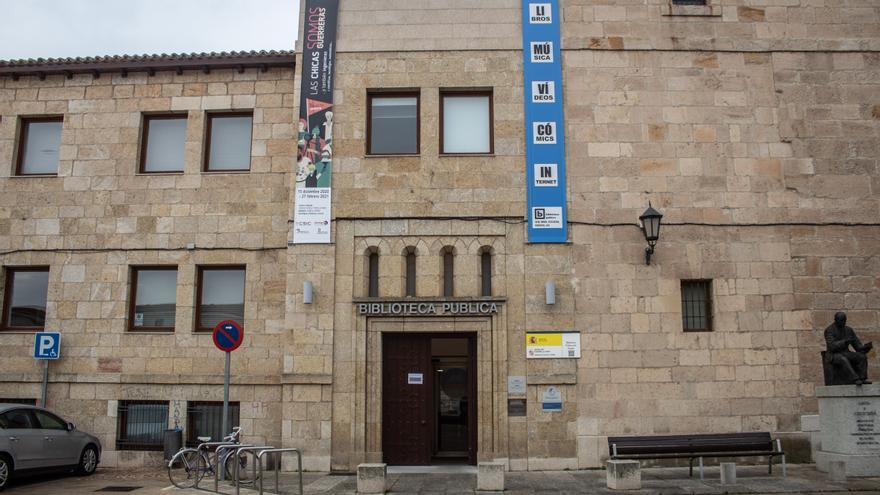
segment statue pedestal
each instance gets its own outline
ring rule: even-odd
[[[880,476],[880,385],[873,384],[864,386],[846,385],[817,387],[816,391],[819,407],[821,444],[816,454],[817,469],[828,473],[831,462],[842,461],[846,464],[846,476]]]

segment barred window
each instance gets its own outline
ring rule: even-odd
[[[17,404],[30,405],[37,406],[37,399],[17,398],[4,398],[0,397],[0,404]]]
[[[163,447],[163,435],[168,426],[168,401],[119,401],[117,415],[117,435],[116,444],[117,450],[152,450],[161,451]]]
[[[201,443],[198,437],[210,437],[212,441],[222,441],[223,437],[230,434],[232,427],[240,425],[240,407],[238,402],[229,402],[229,424],[224,428],[222,421],[223,402],[192,401],[187,404],[187,446],[194,447]]]
[[[707,5],[707,0],[674,0],[672,1],[673,5],[693,5],[702,6]]]
[[[711,280],[682,280],[681,285],[682,313],[684,331],[712,331]]]

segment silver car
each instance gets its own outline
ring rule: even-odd
[[[101,444],[97,438],[87,433],[76,430],[73,424],[65,421],[47,410],[32,406],[17,404],[0,404],[0,490],[4,489],[13,475],[28,471],[62,469],[75,469],[80,475],[89,475],[94,473],[100,460]]]

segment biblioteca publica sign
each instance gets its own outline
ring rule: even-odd
[[[497,315],[500,303],[496,301],[389,301],[382,302],[356,302],[357,311],[360,316],[403,316],[466,315]]]

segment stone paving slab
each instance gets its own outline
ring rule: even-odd
[[[687,468],[647,468],[642,470],[642,489],[635,491],[615,491],[605,488],[605,474],[604,470],[539,472],[506,472],[506,494],[550,494],[554,495],[577,494],[614,495],[766,495],[775,494],[798,495],[832,494],[849,495],[880,495],[880,478],[851,478],[845,483],[829,482],[826,474],[818,471],[811,465],[789,466],[788,477],[783,478],[779,472],[769,476],[763,466],[737,466],[737,485],[721,486],[719,468],[713,467],[705,469],[705,478],[702,482],[697,476],[689,479]],[[163,470],[143,470],[102,469],[93,477],[79,477],[63,475],[47,475],[35,476],[15,482],[4,494],[74,495],[91,493],[108,486],[135,486],[140,488],[129,493],[136,495],[207,495],[213,492],[206,490],[180,490],[170,486]],[[388,475],[389,494],[445,495],[474,494],[486,495],[491,492],[475,492],[476,475],[469,473],[432,473],[424,474],[401,473]],[[304,473],[305,494],[309,495],[330,494],[356,494],[356,476],[349,474]],[[282,494],[297,494],[296,475],[286,472],[281,476]],[[227,495],[234,493],[234,489],[226,484],[220,492]],[[265,488],[274,488],[274,476],[270,474]],[[256,491],[242,488],[241,495],[254,495]]]

